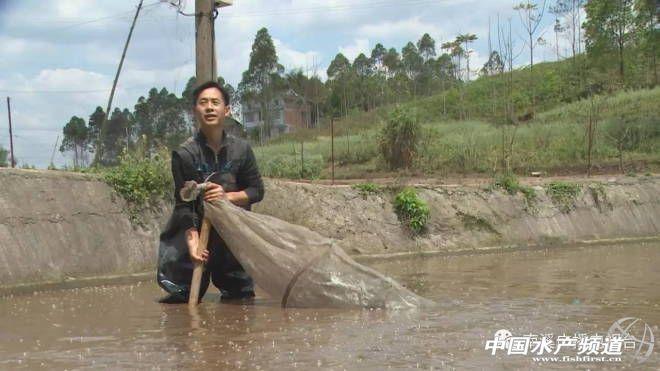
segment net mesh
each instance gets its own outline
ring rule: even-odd
[[[233,254],[256,283],[270,295],[280,301],[284,307],[366,307],[399,309],[434,305],[432,302],[417,295],[391,279],[372,269],[356,262],[338,246],[337,241],[323,236],[303,226],[295,225],[271,216],[250,212],[236,206],[225,200],[204,203],[204,214],[221,236]]]

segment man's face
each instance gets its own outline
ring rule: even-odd
[[[197,100],[194,109],[195,118],[200,125],[215,126],[221,126],[224,121],[224,117],[229,113],[229,106],[225,105],[221,92],[217,88],[211,87],[202,91]]]

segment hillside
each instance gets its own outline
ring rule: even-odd
[[[516,172],[524,174],[533,171],[543,171],[550,174],[585,173],[587,157],[586,126],[591,118],[594,130],[592,156],[593,169],[597,172],[641,172],[655,170],[660,163],[660,87],[649,90],[621,91],[563,103],[558,99],[543,101],[534,117],[527,121],[509,125],[502,125],[479,109],[465,110],[470,119],[460,120],[455,119],[456,103],[448,104],[453,91],[401,104],[415,114],[421,126],[420,142],[412,173],[441,175],[478,173],[490,174],[502,171],[506,164]],[[392,106],[365,112],[355,112],[335,123],[335,177],[340,178],[365,177],[390,174],[379,154],[379,132]],[[255,149],[261,168],[265,175],[274,177],[301,178],[301,140],[303,149],[304,169],[303,178],[330,178],[331,145],[329,124],[324,121],[319,128],[303,130],[285,135],[264,146]],[[484,78],[467,85],[464,92],[465,96],[477,96],[503,81],[492,78]],[[539,75],[545,73],[551,77],[562,65],[549,63],[538,68]],[[487,107],[489,103],[487,95],[471,101],[471,107]],[[513,79],[522,79],[525,71],[515,71]],[[524,96],[526,90],[520,89],[517,95]]]

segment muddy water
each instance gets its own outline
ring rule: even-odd
[[[605,334],[613,322],[623,317],[637,317],[649,324],[656,338],[660,338],[660,243],[637,245],[555,249],[483,255],[410,259],[369,264],[441,304],[436,310],[393,312],[378,310],[282,309],[273,301],[261,296],[251,305],[218,303],[218,293],[207,295],[197,311],[191,312],[186,305],[166,305],[155,302],[162,292],[152,281],[131,285],[45,292],[0,299],[0,369],[83,369],[107,367],[113,369],[369,369],[374,370],[420,368],[426,369],[561,368],[660,369],[660,346],[656,346],[649,360],[641,364],[623,362],[538,362],[530,355],[508,355],[500,349],[494,356],[483,348],[498,329],[507,329],[515,336],[530,334]],[[575,356],[578,351],[567,351],[560,354]]]

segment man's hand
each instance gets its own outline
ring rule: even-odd
[[[224,190],[221,185],[207,181],[207,185],[204,194],[204,201],[210,202],[213,201],[220,200],[226,197]]]
[[[206,250],[200,254],[197,253],[198,249],[199,241],[199,233],[196,228],[191,228],[186,231],[186,238],[190,257],[193,263],[206,263],[208,259],[209,254],[208,250]]]

